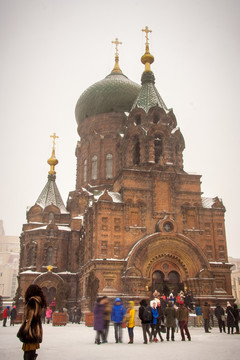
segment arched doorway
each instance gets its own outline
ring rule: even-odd
[[[152,277],[152,289],[153,293],[156,289],[160,294],[163,294],[167,296],[173,291],[174,291],[175,296],[182,290],[184,290],[184,284],[182,283],[181,282],[179,273],[176,271],[170,271],[166,277],[162,271],[158,270],[157,270],[153,272]]]

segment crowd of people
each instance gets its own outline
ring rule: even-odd
[[[191,342],[191,338],[188,327],[188,320],[190,308],[185,304],[189,299],[189,294],[185,297],[183,292],[174,297],[173,292],[167,297],[163,295],[161,296],[158,292],[154,292],[153,297],[149,304],[145,299],[141,299],[138,314],[141,321],[143,336],[143,343],[164,341],[162,334],[166,332],[166,341],[175,340],[175,331],[176,327],[180,328],[181,337],[182,341],[185,341],[185,337]],[[115,343],[122,343],[122,331],[123,327],[127,327],[129,339],[129,344],[133,344],[134,340],[135,314],[135,305],[133,301],[129,301],[128,305],[125,309],[120,298],[116,298],[112,308],[107,297],[97,298],[94,308],[94,330],[96,330],[95,344],[106,343],[108,334],[110,321],[113,321],[114,327]]]
[[[175,332],[179,330],[181,337],[181,341],[191,341],[191,337],[188,326],[189,316],[191,315],[197,318],[197,326],[203,326],[204,332],[209,333],[214,323],[214,314],[217,320],[220,332],[226,332],[227,327],[227,334],[239,334],[239,310],[236,304],[232,305],[228,302],[225,310],[218,302],[215,307],[211,307],[206,301],[202,307],[200,304],[194,305],[194,300],[190,291],[187,294],[182,291],[175,296],[173,290],[168,297],[155,291],[153,294],[153,299],[148,303],[145,298],[141,300],[138,312],[138,316],[141,322],[143,337],[143,343],[146,344],[153,342],[164,341],[163,334],[166,333],[166,341],[175,341]],[[135,305],[133,301],[129,301],[127,308],[124,307],[120,298],[116,298],[112,307],[109,302],[108,298],[105,296],[95,301],[94,312],[94,330],[96,330],[95,344],[107,343],[110,321],[112,321],[114,326],[115,343],[122,343],[122,328],[127,327],[129,339],[129,344],[133,344],[134,340],[135,314]]]

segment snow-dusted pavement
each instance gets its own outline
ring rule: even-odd
[[[89,328],[82,324],[69,324],[60,327],[44,324],[44,339],[38,352],[38,360],[76,360],[81,359],[96,360],[147,360],[156,358],[171,360],[181,359],[186,360],[203,360],[207,359],[216,360],[240,360],[240,335],[230,335],[223,333],[219,333],[219,329],[215,328],[208,334],[204,332],[203,328],[189,328],[192,338],[191,342],[187,341],[183,342],[180,339],[180,334],[176,332],[175,342],[167,341],[143,345],[142,332],[141,327],[135,327],[134,332],[135,337],[133,345],[127,344],[128,339],[127,329],[123,329],[123,344],[115,344],[113,326],[110,326],[108,343],[99,345],[94,344],[95,333],[93,328]],[[13,327],[7,326],[5,329],[0,321],[0,359],[7,360],[22,360],[23,354],[20,341],[15,337],[19,326],[18,324]],[[163,335],[165,340],[165,333]]]

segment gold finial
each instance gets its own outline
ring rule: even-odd
[[[54,268],[50,265],[48,265],[47,268],[48,272],[52,272],[50,271]]]
[[[54,133],[54,134],[49,136],[53,138],[53,144],[51,157],[47,161],[50,166],[50,169],[49,173],[50,175],[54,175],[56,174],[55,169],[55,167],[58,163],[58,161],[55,156],[55,149],[56,141],[55,143],[56,138],[60,138]]]
[[[119,58],[118,45],[120,45],[123,43],[119,41],[117,37],[116,37],[115,41],[112,41],[113,44],[115,44],[115,64],[113,69],[112,72],[122,73],[122,72],[119,66]]]
[[[142,31],[146,33],[145,38],[146,36],[146,41],[145,45],[146,45],[145,52],[146,53],[142,56],[141,61],[144,65],[145,63],[145,71],[151,71],[150,66],[154,61],[154,57],[150,54],[149,49],[149,39],[148,34],[152,32],[153,31],[149,29],[147,25],[144,30],[143,28]]]

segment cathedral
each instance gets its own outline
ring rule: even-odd
[[[131,299],[137,303],[143,298],[150,299],[154,290],[167,295],[172,291],[191,291],[196,301],[202,303],[207,301],[213,305],[233,300],[227,250],[224,218],[225,208],[220,198],[202,198],[201,176],[184,172],[183,157],[185,142],[172,109],[167,108],[155,85],[155,78],[151,68],[154,58],[149,51],[149,28],[145,27],[145,52],[142,57],[143,71],[140,85],[130,80],[122,71],[119,65],[118,38],[113,42],[116,46],[115,63],[111,73],[85,90],[78,99],[75,111],[79,137],[75,153],[77,162],[75,190],[71,191],[65,205],[56,184],[56,166],[58,162],[55,152],[55,143],[57,136],[53,134],[53,148],[48,163],[50,167],[47,182],[34,205],[28,208],[20,239],[21,252],[20,256],[19,283],[16,298],[20,309],[25,291],[29,284],[35,283],[42,287],[49,303],[56,298],[56,308],[60,310],[64,307],[69,309],[76,305],[81,306],[83,312],[91,311],[97,296],[107,296],[111,299],[119,297],[125,302]]]

